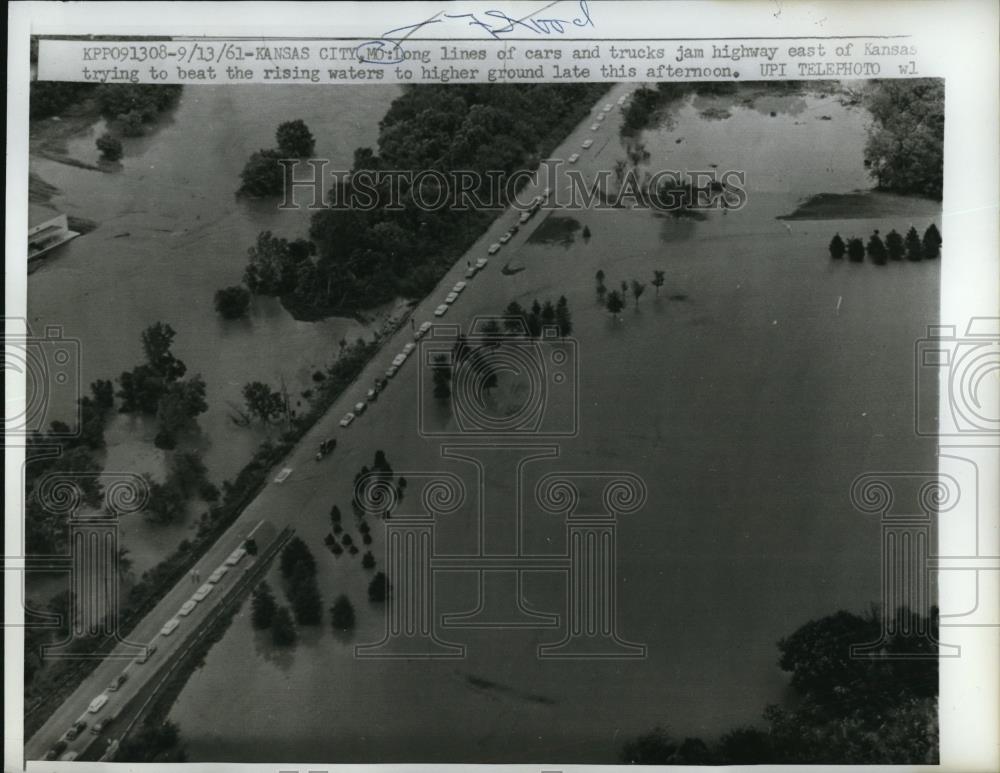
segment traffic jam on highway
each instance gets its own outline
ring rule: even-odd
[[[52,760],[71,761],[76,759],[81,751],[73,750],[67,751],[68,746],[88,729],[88,718],[101,712],[109,700],[109,693],[116,693],[128,681],[131,668],[145,664],[157,651],[157,645],[155,640],[146,644],[143,652],[127,665],[119,675],[112,680],[108,687],[91,701],[85,714],[78,718],[62,737],[47,753],[45,759]],[[179,609],[177,613],[160,629],[159,636],[170,637],[180,625],[180,618],[189,616],[195,609],[198,603],[205,600],[230,569],[238,565],[247,554],[246,548],[241,545],[231,552],[224,561]],[[112,715],[97,719],[89,728],[89,733],[98,737],[116,716]]]
[[[368,389],[364,400],[359,401],[339,421],[340,428],[347,428],[375,402],[379,394],[388,384],[416,348],[416,343],[410,342],[405,344],[401,352],[395,356],[383,377],[376,378],[372,387]],[[494,256],[507,244],[518,231],[520,226],[528,222],[551,195],[551,189],[546,187],[541,194],[534,197],[526,210],[521,213],[518,220],[487,250],[487,256]],[[435,318],[442,318],[459,298],[469,281],[488,266],[489,257],[483,257],[467,265],[465,280],[455,283],[451,290],[433,312]],[[608,103],[596,112],[595,122],[590,127],[591,131],[599,131],[606,117],[614,108],[614,104]],[[323,440],[316,456],[317,462],[336,448],[336,439]],[[430,321],[425,321],[414,329],[413,338],[417,342],[428,333],[434,324]],[[587,138],[580,144],[583,151],[593,147],[593,139]],[[617,102],[619,108],[625,110],[627,95],[622,95]],[[568,157],[569,163],[576,163],[581,155],[575,152]]]
[[[88,730],[88,719],[101,712],[109,700],[109,693],[116,693],[129,678],[130,670],[146,663],[158,650],[153,640],[145,646],[144,652],[137,657],[111,682],[106,689],[91,701],[86,711],[64,734],[46,755],[46,760],[76,760],[80,751],[68,750],[68,745]],[[546,187],[541,194],[534,197],[527,208],[502,236],[487,249],[487,255],[467,264],[463,280],[456,282],[433,312],[435,319],[446,315],[450,307],[458,301],[470,281],[489,264],[489,257],[496,255],[535,214],[551,195],[551,189]],[[418,341],[430,331],[433,325],[432,321],[425,321],[414,328],[413,337],[394,358],[382,377],[376,378],[363,399],[355,404],[353,410],[345,414],[339,421],[340,428],[348,428],[373,403],[414,351]],[[246,554],[246,549],[242,546],[235,549],[168,621],[160,628],[159,637],[169,637],[181,626],[181,619],[190,615],[209,595],[230,569],[240,563]],[[614,107],[609,103],[597,110],[595,121],[590,127],[591,131],[597,131]],[[99,719],[89,726],[89,733],[98,737],[116,716],[112,715]],[[316,459],[321,460],[336,448],[336,439],[328,439],[321,442]],[[291,468],[284,468],[274,481],[282,483],[291,472]],[[587,138],[580,144],[583,151],[592,147],[594,140]],[[575,152],[568,157],[569,163],[576,163],[581,155]],[[626,96],[622,96],[618,101],[619,108],[624,109]]]

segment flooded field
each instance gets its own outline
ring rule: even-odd
[[[29,325],[35,330],[61,325],[65,336],[80,339],[83,388],[96,379],[114,379],[141,361],[140,331],[159,320],[169,323],[177,333],[172,349],[192,374],[201,373],[207,385],[208,411],[198,418],[200,433],[184,443],[201,451],[213,483],[234,478],[264,437],[262,429],[236,426],[229,417],[243,406],[242,386],[252,379],[287,388],[295,405],[302,391],[314,385],[310,376],[336,357],[342,337],[349,341],[371,332],[350,318],[298,323],[273,298],[255,298],[248,319],[223,321],[212,306],[215,290],[241,282],[247,251],[263,229],[291,239],[307,235],[308,211],[277,211],[273,202],[238,200],[239,173],[251,152],[273,145],[278,123],[301,117],[316,136],[316,155],[331,159],[331,168],[348,168],[356,147],[376,143],[378,122],[398,91],[394,88],[345,87],[326,93],[300,86],[186,88],[178,105],[145,137],[126,139],[120,170],[105,174],[32,155],[31,171],[60,191],[48,205],[32,204],[32,221],[49,217],[52,209],[99,223],[96,230],[53,253],[28,280]],[[107,469],[163,475],[165,454],[152,445],[156,422],[119,414],[107,425]],[[133,518],[120,525],[137,575],[170,553],[191,527],[191,520],[164,527]],[[100,120],[90,130],[68,141],[65,154],[86,164],[99,163],[94,141],[105,129]],[[53,418],[71,414],[73,395],[53,407]],[[43,590],[51,583],[43,581],[32,585]]]
[[[559,458],[530,462],[519,487],[513,462],[485,466],[486,528],[511,517],[510,502],[548,470],[628,471],[642,478],[649,494],[646,505],[618,522],[618,628],[624,638],[647,646],[644,659],[598,661],[538,660],[535,646],[562,638],[554,629],[440,629],[441,638],[468,646],[464,660],[358,660],[352,647],[383,638],[383,608],[365,600],[369,575],[355,558],[331,556],[323,547],[331,504],[339,503],[348,524],[351,477],[382,448],[396,471],[453,471],[476,493],[475,465],[443,457],[441,444],[417,432],[417,367],[407,366],[362,424],[351,428],[334,457],[336,474],[305,472],[303,502],[293,525],[317,557],[325,608],[345,592],[357,608],[358,626],[349,636],[333,635],[327,616],[320,628],[302,628],[296,648],[276,651],[267,634],[254,633],[246,606],[189,681],[172,711],[192,761],[612,763],[623,740],[661,724],[677,736],[714,737],[738,725],[758,722],[765,705],[782,701],[787,677],[778,669],[776,642],[810,619],[842,609],[862,611],[879,598],[879,523],[851,508],[850,484],[861,473],[890,469],[934,470],[934,443],[914,437],[913,344],[937,318],[939,262],[873,264],[831,260],[826,248],[833,233],[860,236],[941,222],[934,202],[894,197],[891,207],[862,209],[836,220],[779,220],[817,194],[847,194],[872,187],[861,158],[867,115],[825,94],[753,99],[697,98],[673,107],[660,128],[644,133],[649,169],[745,169],[747,207],[695,220],[637,210],[567,212],[575,222],[547,226],[548,238],[512,243],[466,291],[450,322],[501,312],[509,301],[568,297],[579,364],[579,435],[559,442]],[[474,494],[468,505],[440,520],[438,551],[467,554],[481,544]],[[546,555],[566,548],[561,527],[525,496],[522,548]],[[439,578],[437,615],[476,607],[475,575],[455,572]],[[524,601],[532,611],[561,613],[566,584],[538,572],[524,580]],[[636,278],[648,285],[615,319],[596,301],[594,274],[601,269],[610,289]],[[584,170],[611,169],[626,151],[616,136],[579,162]],[[376,523],[374,553],[382,564],[383,539]],[[666,273],[659,292],[649,284],[655,269]],[[280,600],[284,597],[280,575],[269,578]],[[504,260],[524,270],[501,274]]]

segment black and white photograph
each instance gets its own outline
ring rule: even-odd
[[[315,26],[303,4],[221,4],[225,24],[194,34],[199,4],[150,3],[155,35],[135,2],[125,23],[82,29],[88,7],[43,3],[11,4],[49,14],[15,47],[25,79],[7,98],[19,108],[19,207],[7,221],[5,341],[7,504],[6,582],[5,669],[16,671],[18,765],[9,770],[76,770],[75,763],[258,763],[263,771],[378,764],[569,766],[933,766],[940,770],[989,771],[997,760],[997,452],[1000,445],[997,217],[996,6],[958,2],[968,15],[937,42],[980,28],[981,82],[937,65],[933,26],[949,16],[941,3],[759,3],[744,35],[714,30],[721,3],[514,3],[318,3]],[[993,714],[955,697],[949,674],[977,682]],[[972,738],[963,751],[945,726],[964,723]],[[255,13],[288,16],[269,33]],[[886,7],[884,21],[847,6]],[[982,165],[952,170],[979,152]]]

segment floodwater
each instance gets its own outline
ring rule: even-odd
[[[349,524],[350,477],[382,447],[395,469],[448,469],[473,485],[472,465],[440,458],[439,444],[415,431],[413,366],[381,397],[364,435],[356,426],[335,462],[341,475],[324,477],[294,525],[317,557],[325,607],[345,592],[357,607],[358,627],[351,636],[335,636],[328,625],[304,630],[296,648],[282,652],[251,628],[247,606],[191,678],[172,710],[192,761],[611,763],[625,739],[657,726],[710,739],[738,725],[758,722],[765,705],[785,699],[787,678],[778,668],[776,642],[809,620],[843,609],[863,611],[880,598],[879,522],[853,509],[848,492],[857,475],[878,470],[935,470],[934,444],[914,436],[913,344],[937,318],[939,263],[855,264],[831,261],[826,247],[833,233],[862,236],[937,221],[936,204],[913,200],[908,217],[778,221],[811,195],[870,188],[861,159],[867,115],[827,98],[802,94],[745,106],[730,99],[695,100],[672,109],[667,126],[644,134],[652,168],[747,170],[748,206],[696,220],[625,210],[572,212],[593,237],[572,229],[567,243],[509,245],[503,256],[526,269],[505,277],[493,265],[464,292],[457,319],[498,312],[510,301],[568,297],[580,365],[576,397],[563,390],[558,399],[579,401],[579,435],[559,442],[560,459],[534,461],[525,468],[527,493],[545,470],[627,471],[642,477],[649,495],[644,507],[618,521],[618,629],[623,639],[647,645],[645,658],[628,660],[539,660],[535,647],[562,638],[554,629],[438,629],[442,638],[468,645],[464,660],[358,660],[352,646],[381,639],[383,612],[364,598],[369,574],[347,555],[335,560],[323,547],[330,505],[338,502]],[[523,549],[557,554],[567,548],[559,517],[544,514],[525,496]],[[438,554],[467,552],[477,544],[473,503],[439,519]],[[609,287],[636,278],[647,283],[645,294],[614,320],[595,300],[593,276],[604,269]],[[486,465],[487,527],[510,515],[514,463]],[[565,610],[565,583],[539,572],[527,576],[523,590],[529,608],[557,614]],[[477,594],[469,572],[439,574],[438,614],[474,608]],[[611,168],[625,150],[614,139],[578,165]],[[659,294],[649,283],[654,269],[667,272]],[[511,551],[511,534],[499,529],[499,550]],[[700,116],[710,106],[729,111],[729,118]],[[377,523],[374,553],[382,564],[383,542]],[[272,572],[271,584],[283,599],[280,577]],[[916,410],[933,415],[937,405],[920,404]]]
[[[248,249],[264,229],[290,239],[308,235],[308,211],[277,211],[274,201],[238,200],[239,173],[251,152],[274,145],[274,132],[280,122],[301,117],[316,137],[316,156],[331,159],[331,169],[349,169],[355,147],[375,145],[378,123],[398,89],[353,87],[324,90],[299,86],[205,87],[185,88],[179,103],[148,136],[123,140],[125,151],[120,170],[108,175],[33,156],[30,169],[62,192],[51,200],[51,209],[98,222],[100,227],[55,252],[28,280],[29,323],[35,332],[59,324],[65,336],[80,339],[82,387],[99,378],[113,379],[142,361],[140,331],[159,320],[169,323],[177,332],[172,351],[187,365],[188,375],[200,373],[206,382],[209,410],[197,419],[201,431],[182,441],[183,447],[201,450],[213,483],[234,478],[266,435],[261,427],[238,427],[229,417],[243,407],[242,386],[252,379],[287,388],[294,405],[305,405],[300,393],[313,385],[311,375],[335,359],[341,337],[350,341],[369,332],[352,319],[332,318],[317,322],[296,322],[274,298],[255,298],[248,319],[223,321],[212,306],[216,289],[240,283]],[[119,414],[107,425],[107,470],[163,475],[166,455],[153,445],[155,421]],[[188,521],[164,527],[147,523],[139,516],[121,522],[121,534],[137,575],[169,554],[190,530],[199,510],[196,502]],[[99,163],[94,141],[106,128],[100,120],[89,131],[68,141],[67,154],[90,165]],[[50,418],[70,416],[77,394],[54,392]],[[45,209],[33,204],[33,218],[43,216]]]

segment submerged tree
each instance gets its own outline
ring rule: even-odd
[[[893,229],[887,234],[886,241],[886,247],[889,259],[896,261],[901,260],[905,252],[905,247],[903,238],[898,232]]]
[[[265,629],[271,626],[277,611],[277,605],[270,587],[266,582],[262,582],[253,592],[251,605],[252,611],[252,626],[257,629]]]
[[[271,627],[273,643],[278,646],[289,646],[295,643],[297,639],[297,633],[292,618],[291,614],[286,607],[279,607],[276,611],[273,618]]]
[[[925,231],[922,242],[923,253],[924,259],[937,259],[940,255],[940,248],[942,244],[942,238],[940,232],[932,222]]]
[[[846,251],[846,246],[843,240],[838,233],[836,233],[829,244],[829,249],[832,259],[842,259]]]
[[[618,291],[612,291],[607,295],[606,307],[611,314],[616,317],[624,309],[624,302],[621,295]]]
[[[352,604],[346,595],[342,594],[338,596],[330,610],[331,616],[331,621],[334,628],[341,631],[346,631],[352,629],[355,624],[355,612]]]
[[[876,230],[869,239],[866,249],[868,255],[876,265],[885,265],[887,260],[887,253],[885,245]]]
[[[860,238],[853,237],[848,240],[847,247],[847,254],[851,262],[862,262],[865,255],[865,249],[864,244]]]
[[[906,254],[907,260],[914,262],[919,261],[923,259],[923,249],[921,241],[915,227],[911,226],[907,233],[905,238]]]

